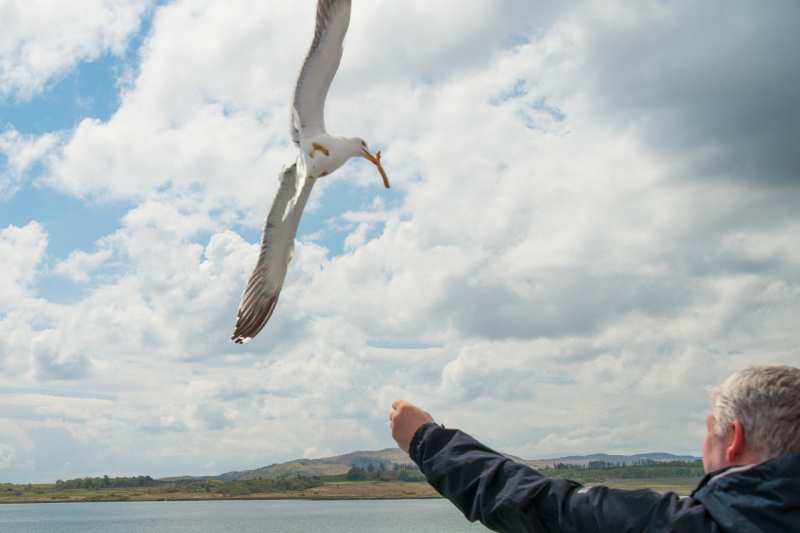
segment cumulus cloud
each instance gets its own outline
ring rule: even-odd
[[[34,221],[23,227],[10,226],[0,230],[0,270],[3,274],[0,278],[0,309],[7,310],[22,298],[31,297],[34,283],[39,265],[43,258],[47,244],[48,238],[46,233],[41,225]]]
[[[719,6],[700,6],[684,1],[667,3],[591,2],[580,7],[564,25],[560,38],[568,40],[569,48],[560,47],[561,52],[567,51],[564,73],[596,100],[595,111],[600,118],[623,128],[635,128],[651,149],[689,164],[690,179],[736,179],[757,187],[797,186],[799,160],[791,135],[800,117],[800,110],[790,95],[800,76],[800,66],[789,60],[786,51],[800,46],[800,38],[793,29],[800,19],[799,6],[762,6],[746,0]]]
[[[104,249],[96,253],[91,254],[78,250],[73,251],[67,259],[58,263],[54,269],[55,273],[65,276],[75,281],[88,282],[90,278],[89,273],[100,266],[111,257],[113,253],[111,249]]]
[[[11,128],[0,134],[0,151],[6,158],[5,167],[0,174],[0,200],[13,195],[27,172],[49,152],[57,143],[59,135],[52,133],[39,136],[27,135],[22,134]]]
[[[148,0],[83,0],[79,1],[35,0],[20,2],[4,0],[0,4],[0,97],[14,96],[24,100],[42,91],[50,80],[65,73],[81,61],[91,61],[106,53],[119,54],[123,53],[128,40],[139,28],[141,15],[152,3]]]
[[[4,444],[0,444],[0,470],[8,468],[11,464],[11,463],[17,459],[17,455],[15,449],[8,445]]]

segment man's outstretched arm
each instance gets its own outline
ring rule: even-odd
[[[605,487],[586,489],[572,481],[550,479],[530,468],[509,459],[458,430],[448,430],[436,425],[427,413],[407,402],[394,402],[391,416],[393,437],[418,465],[428,481],[437,491],[456,505],[470,521],[478,520],[488,527],[497,531],[575,532],[666,531],[718,531],[704,508],[691,499],[680,500],[675,494],[661,496],[651,490],[629,491],[612,490]]]

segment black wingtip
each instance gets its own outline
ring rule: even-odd
[[[278,300],[279,293],[261,302],[255,303],[255,308],[250,308],[246,310],[240,308],[234,332],[231,338],[236,344],[242,344],[254,338],[264,327],[273,313]]]

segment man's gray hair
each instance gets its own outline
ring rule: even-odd
[[[738,371],[714,389],[711,400],[711,411],[716,421],[715,432],[722,437],[726,437],[734,420],[738,420],[742,424],[746,441],[751,450],[765,460],[793,453],[800,453],[800,369],[787,366],[751,366]]]

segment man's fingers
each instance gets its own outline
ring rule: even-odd
[[[392,403],[392,411],[390,414],[390,424],[392,436],[402,450],[408,453],[410,444],[416,431],[424,424],[434,420],[424,411],[412,404],[403,400],[397,400]]]

